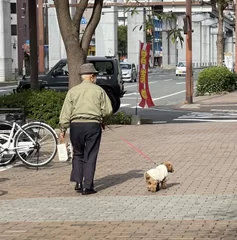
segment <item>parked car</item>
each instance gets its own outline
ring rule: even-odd
[[[122,98],[125,92],[123,83],[122,78],[122,74],[119,62],[117,58],[113,57],[106,57],[88,56],[86,62],[93,63],[97,71],[99,72],[96,79],[96,84],[102,87],[106,92],[110,98],[112,103],[114,112],[117,112],[120,106],[120,98]],[[39,81],[39,85],[40,89],[49,89],[59,91],[67,91],[69,83],[68,70],[68,64],[67,59],[62,59],[53,66],[51,70],[46,73],[45,75],[41,75],[38,77]],[[24,78],[19,81],[17,88],[13,92],[18,92],[21,90],[30,88],[30,78]]]
[[[180,61],[176,66],[176,76],[186,75],[186,62],[184,61]]]
[[[127,62],[120,62],[120,66],[122,71],[122,80],[125,82],[136,82],[137,80],[137,71],[135,65],[135,64]]]
[[[186,75],[186,61],[180,61],[176,66],[176,76],[179,76]],[[192,71],[192,76],[193,74],[193,69]]]

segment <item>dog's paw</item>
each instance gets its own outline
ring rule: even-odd
[[[162,183],[161,185],[162,189],[166,189],[167,187],[166,183]]]

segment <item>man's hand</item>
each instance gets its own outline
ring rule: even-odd
[[[60,143],[64,142],[65,134],[65,132],[61,132],[59,135],[59,139]]]

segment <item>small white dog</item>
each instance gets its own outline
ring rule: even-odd
[[[151,169],[146,172],[145,171],[144,177],[147,185],[148,191],[155,192],[159,190],[160,189],[159,186],[161,182],[161,188],[165,189],[167,180],[168,172],[174,172],[174,169],[172,163],[168,162],[165,162],[160,165],[159,165],[155,168]]]

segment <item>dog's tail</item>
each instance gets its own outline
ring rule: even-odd
[[[147,182],[150,178],[150,175],[146,172],[145,174],[144,172],[144,177]]]

